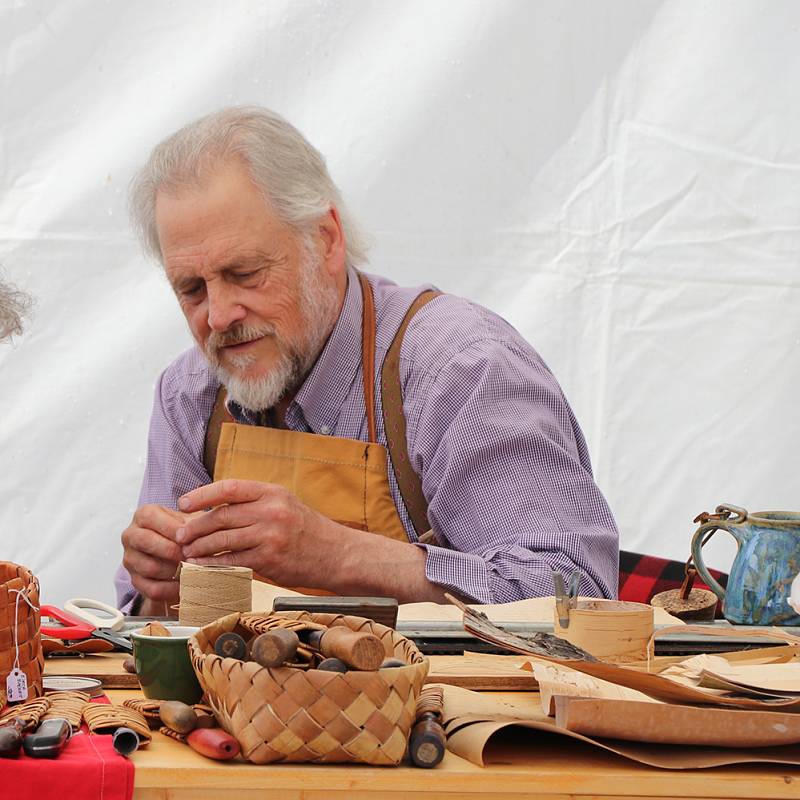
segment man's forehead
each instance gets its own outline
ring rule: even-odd
[[[290,233],[286,224],[281,221],[248,179],[245,186],[240,182],[241,174],[224,175],[198,186],[159,192],[156,201],[156,227],[165,267],[198,260],[212,260],[244,258],[254,256],[256,251],[271,250]]]

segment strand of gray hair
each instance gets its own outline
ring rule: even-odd
[[[21,334],[23,330],[23,320],[31,305],[31,300],[29,296],[0,280],[0,341]]]
[[[237,106],[223,109],[189,123],[156,146],[145,164],[131,182],[129,197],[131,220],[146,253],[161,261],[155,213],[157,195],[160,191],[173,192],[202,186],[203,180],[216,168],[234,159],[242,160],[254,183],[281,219],[304,235],[333,207],[337,209],[344,233],[346,262],[352,267],[366,261],[367,242],[344,204],[340,193],[330,176],[324,158],[295,127],[275,112],[261,107]]]

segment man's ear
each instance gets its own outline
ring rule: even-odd
[[[323,262],[328,272],[333,276],[337,276],[346,272],[345,253],[345,238],[338,212],[335,207],[331,207],[327,214],[322,217],[318,224]]]

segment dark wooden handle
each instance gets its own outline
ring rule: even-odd
[[[433,768],[443,760],[446,748],[446,737],[443,728],[435,714],[425,713],[418,720],[414,726],[410,735],[408,748],[410,757],[415,766],[423,768]]]
[[[19,754],[22,744],[22,732],[16,727],[10,725],[0,728],[0,757],[14,757]]]

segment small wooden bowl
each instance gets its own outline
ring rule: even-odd
[[[651,605],[662,608],[673,616],[685,621],[712,621],[715,617],[718,598],[712,591],[700,588],[691,590],[686,600],[681,599],[679,588],[658,593],[650,601]]]

